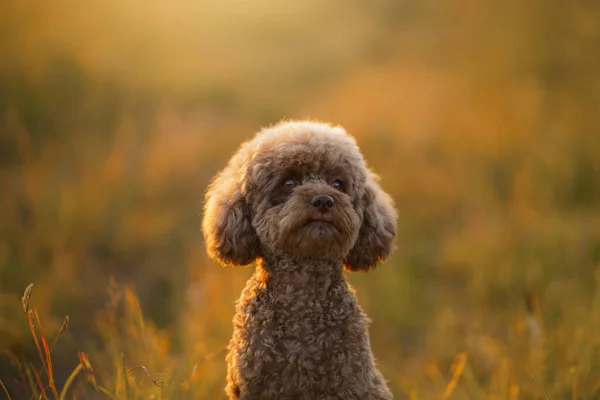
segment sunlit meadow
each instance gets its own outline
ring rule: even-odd
[[[399,212],[397,250],[389,261],[367,274],[347,274],[372,321],[369,334],[378,363],[397,399],[596,399],[600,397],[600,29],[600,3],[548,1],[437,2],[432,0],[320,1],[231,0],[195,2],[7,0],[0,8],[0,399],[224,399],[225,348],[230,337],[234,303],[252,269],[224,269],[207,258],[199,230],[205,186],[243,140],[282,118],[308,118],[340,124],[355,135],[371,167],[382,176],[382,185],[393,197]]]

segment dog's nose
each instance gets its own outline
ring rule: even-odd
[[[316,196],[312,198],[311,204],[321,212],[326,212],[333,207],[334,203],[334,201],[332,197],[328,195],[322,195],[322,194]]]

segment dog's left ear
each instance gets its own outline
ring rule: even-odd
[[[250,209],[245,194],[247,148],[243,147],[234,155],[227,166],[213,179],[206,193],[202,228],[209,256],[225,265],[238,266],[245,266],[255,261],[260,255],[260,243],[252,224]]]
[[[362,201],[364,209],[363,214],[363,221],[355,244],[346,258],[344,265],[347,270],[354,271],[366,271],[373,268],[388,257],[392,251],[394,246],[393,242],[397,231],[397,215],[392,198],[380,188],[378,175],[368,170],[365,192]]]

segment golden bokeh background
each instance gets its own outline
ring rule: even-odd
[[[348,275],[372,321],[370,334],[374,353],[397,398],[518,399],[596,398],[600,393],[600,5],[591,1],[485,1],[379,0],[281,1],[269,0],[141,1],[7,0],[0,5],[0,352],[0,378],[14,399],[29,397],[31,388],[21,384],[24,359],[32,362],[31,372],[43,370],[20,302],[25,286],[34,281],[32,298],[50,343],[60,330],[65,314],[71,322],[51,351],[57,385],[62,384],[80,361],[77,351],[88,354],[96,382],[116,398],[224,398],[225,367],[223,349],[229,341],[234,304],[252,269],[224,269],[206,258],[199,227],[205,186],[243,140],[282,118],[310,118],[342,125],[356,137],[371,167],[383,177],[382,185],[395,199],[399,213],[398,249],[390,260],[371,273]],[[67,398],[104,398],[90,382],[77,376]],[[155,385],[141,369],[126,371],[141,364],[160,385]]]

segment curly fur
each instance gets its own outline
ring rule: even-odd
[[[377,176],[368,168],[354,139],[341,128],[314,122],[286,121],[261,131],[251,140],[241,145],[228,164],[214,179],[207,190],[202,228],[209,256],[226,265],[242,266],[257,262],[255,273],[248,282],[236,306],[233,336],[229,345],[227,395],[233,399],[391,399],[392,395],[383,377],[377,369],[370,347],[367,318],[360,307],[353,290],[343,276],[343,269],[365,272],[387,258],[392,250],[396,229],[396,212],[391,199],[380,187]],[[327,195],[334,205],[321,211],[312,204],[317,195]]]

